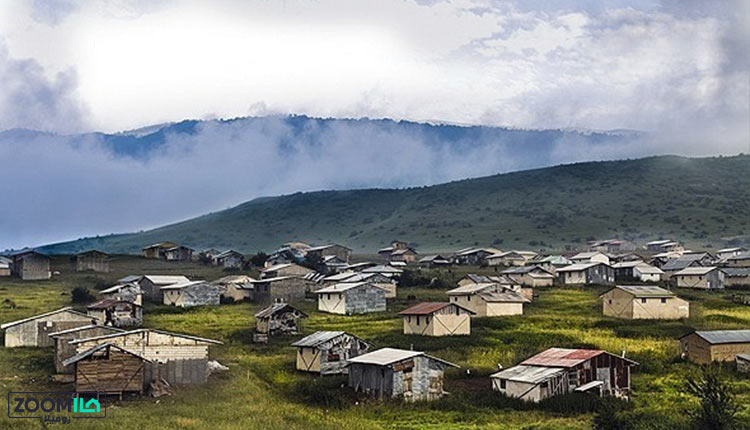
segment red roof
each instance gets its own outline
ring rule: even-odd
[[[445,302],[424,302],[413,306],[399,313],[401,315],[424,315],[431,314],[453,304]]]
[[[547,366],[552,367],[574,367],[579,364],[606,352],[601,350],[576,349],[554,348],[550,348],[522,362],[521,365]]]

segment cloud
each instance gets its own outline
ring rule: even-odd
[[[53,26],[58,24],[78,9],[78,2],[75,0],[34,0],[32,4],[32,9],[31,16],[35,21]]]
[[[44,69],[34,59],[19,60],[11,57],[7,48],[0,38],[0,129],[23,128],[46,131],[50,130],[68,132],[78,131],[84,127],[87,110],[76,94],[77,78],[75,71],[71,69],[57,73],[52,79],[47,78]]]

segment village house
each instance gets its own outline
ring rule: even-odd
[[[750,251],[745,253],[728,257],[722,260],[722,265],[726,267],[743,268],[750,268]]]
[[[171,385],[206,383],[209,372],[208,368],[209,346],[222,344],[222,342],[184,334],[175,333],[152,329],[138,329],[129,331],[73,340],[69,343],[76,346],[76,354],[82,354],[102,344],[112,344],[152,362],[145,371],[145,384],[155,380],[163,379]],[[62,364],[69,365],[70,359]]]
[[[62,363],[66,366],[73,367],[75,378],[75,391],[79,393],[92,393],[114,395],[120,395],[130,392],[142,394],[146,386],[146,366],[152,362],[140,355],[113,344],[103,343],[67,359]]]
[[[681,258],[683,252],[665,252],[663,253],[659,253],[651,256],[649,260],[647,260],[650,264],[660,268],[664,266],[668,262],[673,259]]]
[[[125,327],[136,327],[142,324],[143,319],[141,306],[132,302],[113,299],[104,299],[87,306],[87,315],[96,318],[101,325],[112,326],[120,328]]]
[[[110,287],[99,292],[102,299],[119,300],[130,302],[140,306],[142,306],[142,294],[141,289],[138,283],[131,282],[131,283],[120,284]]]
[[[51,333],[49,335],[54,344],[54,360],[55,370],[57,374],[71,374],[75,371],[72,367],[63,365],[63,362],[76,354],[76,346],[68,343],[73,340],[110,334],[123,332],[123,330],[115,327],[100,325],[90,325],[92,324]]]
[[[344,374],[348,373],[347,363],[349,359],[366,353],[371,347],[369,343],[356,336],[347,333],[343,331],[318,331],[291,344],[297,348],[296,361],[297,370],[316,373],[321,375]]]
[[[159,242],[142,248],[142,257],[150,259],[165,259],[164,254],[166,250],[179,246],[175,243],[171,242]]]
[[[450,259],[443,256],[439,254],[425,256],[418,261],[418,266],[426,268],[436,268],[450,266],[451,262]]]
[[[214,265],[222,267],[226,269],[242,269],[245,262],[245,258],[243,254],[237,251],[233,250],[228,250],[213,256],[212,260]]]
[[[659,240],[648,242],[646,245],[646,249],[650,251],[661,252],[683,252],[684,249],[680,243],[669,239],[665,239],[663,240]]]
[[[596,251],[604,253],[618,253],[624,251],[632,251],[636,248],[634,243],[630,241],[626,240],[614,239],[609,239],[603,240],[589,242],[589,251]]]
[[[528,264],[537,266],[542,268],[546,270],[551,273],[556,274],[557,268],[568,266],[572,264],[570,260],[561,255],[552,255],[543,257],[538,256],[528,262]]]
[[[598,262],[591,262],[587,263],[579,263],[557,269],[558,283],[565,285],[614,285],[615,280],[614,275],[614,269],[606,263]]]
[[[610,264],[626,262],[635,262],[633,261],[641,262],[645,262],[645,258],[641,255],[633,252],[627,252],[629,253],[613,254],[609,254],[610,260]]]
[[[640,264],[647,264],[642,261],[636,260],[632,261],[627,261],[612,263],[611,266],[614,270],[615,280],[618,281],[626,281],[635,280],[634,275],[633,268]]]
[[[390,266],[380,265],[375,266],[367,267],[361,270],[361,273],[378,273],[392,278],[396,278],[400,277],[404,270]]]
[[[750,286],[750,268],[723,268],[721,269],[724,274],[725,286],[729,287],[740,286]]]
[[[48,256],[32,250],[28,250],[12,254],[13,262],[11,266],[11,270],[13,275],[18,277],[23,280],[46,280],[51,278],[50,259]]]
[[[109,254],[96,250],[91,250],[83,252],[76,255],[76,271],[80,272],[89,271],[105,273],[109,272]]]
[[[437,337],[444,336],[467,335],[471,335],[471,316],[474,312],[455,303],[424,302],[413,306],[399,313],[403,320],[403,334],[412,335],[410,334]]]
[[[674,282],[677,287],[684,288],[707,289],[724,289],[725,275],[723,271],[716,267],[689,267],[677,272],[673,276]]]
[[[169,248],[163,251],[163,258],[168,261],[191,261],[194,249],[185,246],[180,245],[173,247]]]
[[[11,276],[11,272],[12,260],[9,258],[2,256],[0,256],[0,277],[6,277]]]
[[[345,269],[349,264],[335,255],[328,255],[323,257],[318,269],[325,273],[336,273],[340,271]]]
[[[70,307],[65,307],[57,310],[10,322],[0,325],[0,329],[5,330],[4,341],[6,348],[19,347],[45,347],[53,345],[53,340],[49,338],[49,334],[67,329],[96,324],[97,320],[83,313],[75,311]]]
[[[223,289],[219,286],[205,281],[188,281],[190,282],[169,285],[161,287],[163,298],[163,304],[181,307],[191,307],[200,306],[219,305],[221,293]]]
[[[668,259],[666,262],[662,264],[660,268],[664,274],[665,281],[671,279],[674,274],[687,268],[692,267],[701,267],[702,265],[699,259],[678,257],[678,258]]]
[[[473,265],[477,266],[487,264],[487,257],[501,253],[501,251],[493,248],[466,248],[458,251],[453,257],[453,263],[457,265]]]
[[[718,259],[723,260],[733,256],[741,255],[749,252],[748,248],[742,247],[733,247],[721,249],[717,251],[716,256]]]
[[[306,256],[322,260],[323,257],[332,255],[347,263],[350,261],[352,250],[345,246],[338,244],[330,244],[321,246],[311,247],[306,250]]]
[[[165,286],[190,282],[188,278],[184,276],[162,275],[147,275],[140,277],[139,285],[144,296],[151,301],[159,304],[163,303],[163,293],[161,288]]]
[[[418,254],[415,250],[411,248],[401,249],[393,251],[390,255],[389,262],[392,264],[397,263],[409,264],[414,262],[417,260]]]
[[[641,319],[674,320],[689,317],[689,303],[668,290],[654,286],[617,286],[599,296],[603,303],[602,311],[605,316],[628,319]]]
[[[449,297],[449,302],[457,304],[464,308],[473,312],[475,317],[489,317],[498,316],[523,315],[523,304],[531,301],[518,292],[495,283],[480,283],[478,284],[470,284],[453,289],[446,292]]]
[[[485,258],[489,266],[524,266],[530,261],[538,256],[538,254],[532,251],[507,251],[491,255]]]
[[[326,287],[316,291],[318,302],[318,311],[343,315],[349,315],[376,312],[382,312],[386,310],[386,291],[368,282],[355,282],[353,283],[341,283]]]
[[[390,261],[390,257],[393,252],[397,250],[402,250],[410,248],[408,244],[409,243],[397,240],[394,240],[389,247],[382,248],[377,251],[379,257],[387,261]]]
[[[311,269],[294,263],[285,263],[282,264],[270,266],[260,270],[260,275],[261,279],[265,279],[283,277],[293,277],[291,276],[301,277],[315,271]]]
[[[696,331],[679,338],[682,353],[683,357],[697,364],[708,364],[712,362],[735,361],[737,354],[750,354],[750,330],[718,330],[714,331]]]
[[[553,285],[555,279],[555,275],[540,267],[536,266],[522,266],[518,267],[513,267],[503,271],[502,274],[507,275],[517,283],[525,287],[529,287],[533,288],[538,287],[548,287]]]
[[[555,396],[573,392],[593,392],[601,396],[630,397],[630,368],[638,363],[623,357],[600,350],[550,348],[522,362],[518,365],[498,372],[491,375],[493,390],[498,391],[508,396],[531,402],[537,402]]]
[[[610,264],[610,256],[601,252],[595,252],[582,252],[574,255],[569,258],[573,264],[577,264],[595,262],[599,262],[604,263],[608,265]]]
[[[444,372],[447,367],[459,367],[454,364],[418,351],[410,351],[391,348],[384,348],[352,358],[348,362],[349,374],[348,385],[356,392],[362,392],[381,399],[400,397],[407,401],[436,400],[446,394],[443,388]]]
[[[235,302],[239,302],[245,300],[251,300],[253,297],[253,283],[254,279],[246,275],[229,275],[214,281],[213,284],[221,287],[221,298],[229,298]]]
[[[645,263],[633,266],[633,277],[640,280],[642,282],[659,282],[663,279],[664,273],[661,269]]]
[[[344,282],[348,283],[367,282],[385,290],[386,292],[386,298],[395,298],[397,295],[397,285],[396,280],[381,273],[345,272],[323,278],[324,286],[329,286]]]
[[[307,292],[312,292],[316,290],[318,285],[315,281],[295,276],[280,276],[282,277],[264,278],[259,280],[249,281],[253,288],[253,300],[258,303],[267,304],[278,302],[294,303],[304,300]]]
[[[305,313],[295,308],[287,303],[279,302],[271,305],[261,310],[254,315],[256,319],[256,326],[253,333],[253,342],[267,342],[269,337],[284,335],[295,335],[301,331],[301,320],[308,317]]]

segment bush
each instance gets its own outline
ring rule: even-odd
[[[77,287],[72,290],[71,298],[73,303],[88,303],[92,302],[96,299],[87,288],[83,287]]]
[[[265,263],[268,258],[267,254],[263,252],[258,252],[250,258],[250,262],[253,266],[258,267],[263,267]]]
[[[704,367],[700,378],[688,377],[685,386],[686,392],[699,399],[700,405],[698,409],[688,411],[688,415],[693,419],[695,428],[709,430],[731,430],[737,428],[739,408],[734,394],[730,386],[720,378],[718,372],[710,367]]]

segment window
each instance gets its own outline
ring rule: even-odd
[[[429,325],[430,321],[430,317],[428,316],[427,316],[425,321],[425,325]]]
[[[612,304],[612,299],[609,299],[608,302],[610,304]]]
[[[459,316],[460,314],[460,310],[458,306],[455,307],[455,312],[456,316]]]
[[[666,304],[667,303],[667,299],[665,298],[661,298],[661,302],[662,304]]]
[[[500,388],[504,390],[505,388],[506,390],[506,380],[502,379],[500,381]]]
[[[467,296],[467,301],[471,301],[471,296]]]
[[[409,323],[413,322],[411,320],[411,316],[406,317],[408,318],[408,323]]]
[[[329,292],[327,295],[327,299],[330,300],[331,299],[331,295]]]
[[[418,315],[416,318],[416,325],[419,326],[420,324],[420,318]]]
[[[645,304],[646,302],[647,304],[647,299],[645,298],[643,298],[642,297],[641,302]]]

